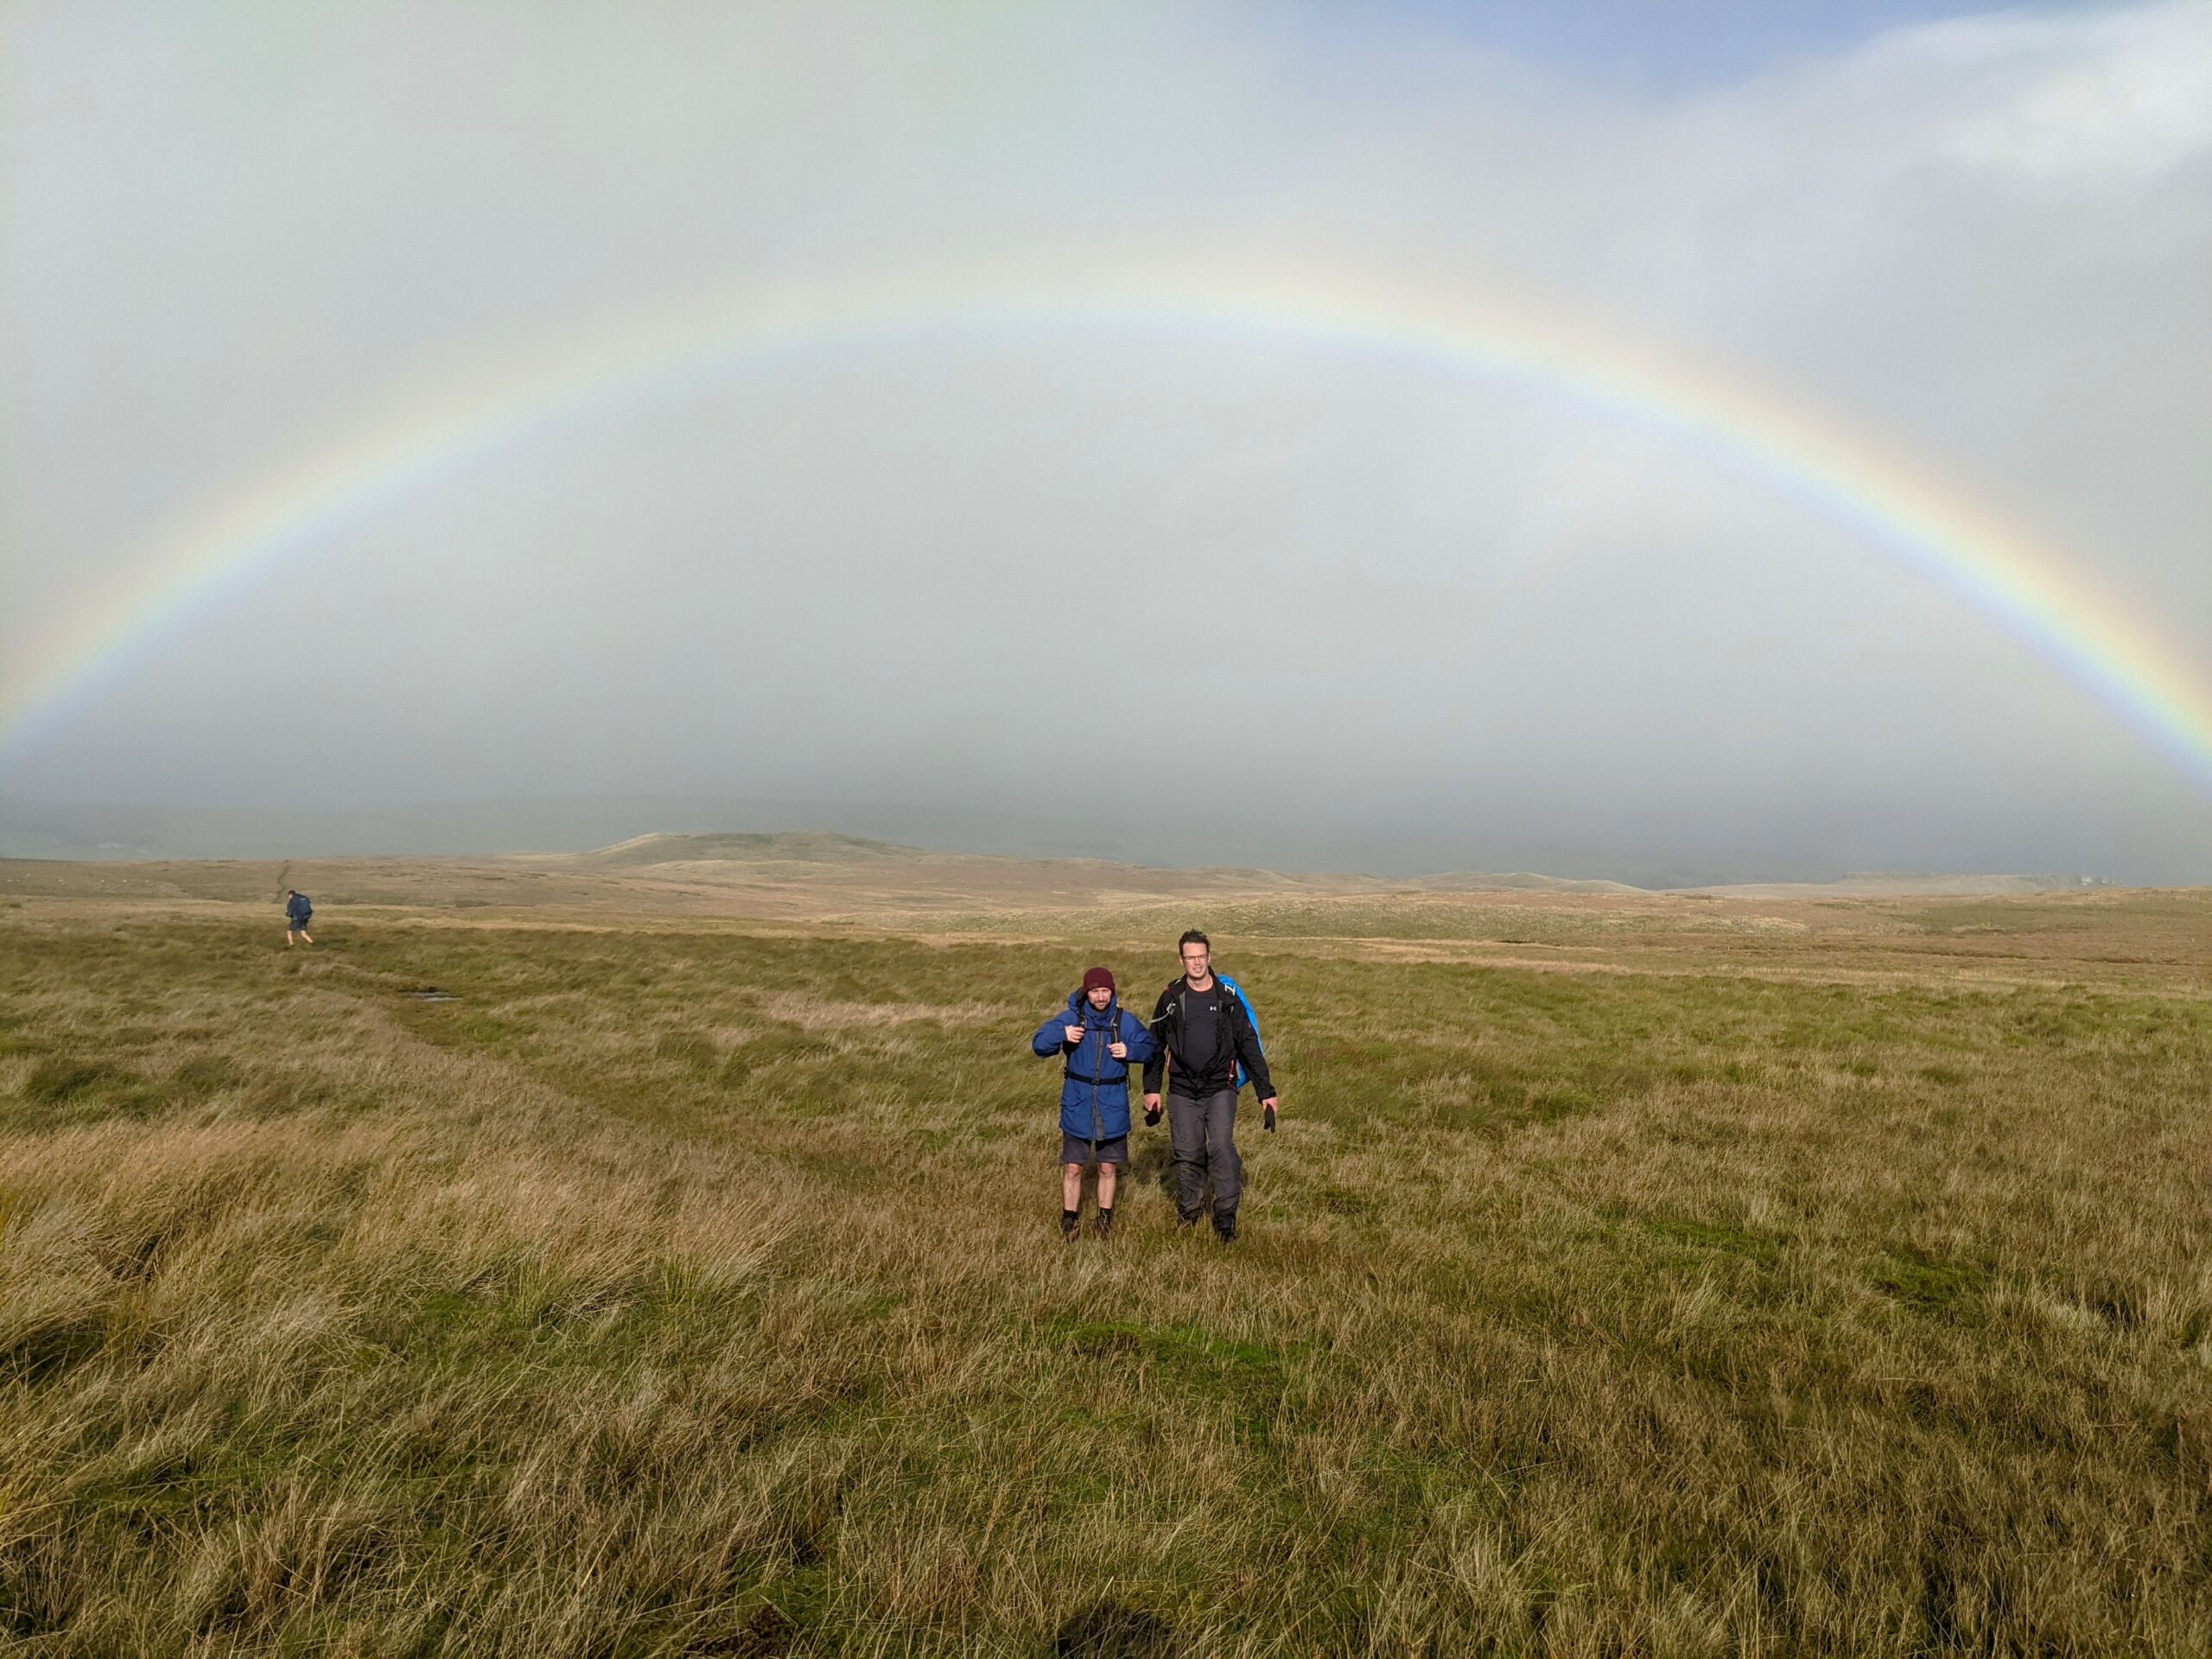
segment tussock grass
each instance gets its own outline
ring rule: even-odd
[[[1247,1130],[1246,1237],[1230,1251],[1173,1230],[1163,1131],[1141,1132],[1116,1240],[1058,1243],[1052,1076],[1025,1039],[1090,959],[1111,961],[1135,1002],[1171,972],[1172,928],[1134,950],[1149,912],[1009,921],[997,935],[772,930],[688,919],[322,915],[324,946],[284,954],[260,912],[31,901],[0,914],[0,1637],[29,1653],[999,1654],[2200,1653],[2212,1649],[2212,1268],[2202,1140],[2212,1031],[2187,897],[2131,896],[2092,912],[2071,900],[1859,907],[1799,928],[1684,926],[1646,904],[1516,903],[1500,925],[1584,951],[1583,971],[1376,948],[1446,932],[1425,895],[1392,935],[1380,900],[1331,938],[1304,899],[1215,938],[1258,998],[1289,1111],[1277,1136]]]

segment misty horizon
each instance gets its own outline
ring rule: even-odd
[[[1356,838],[1333,839],[1310,830],[1270,837],[1215,834],[1126,817],[1084,821],[830,800],[757,802],[607,798],[601,799],[423,803],[362,812],[0,803],[0,858],[111,861],[326,859],[572,855],[596,851],[640,837],[830,833],[935,853],[1043,860],[1097,860],[1163,869],[1250,868],[1295,874],[1402,877],[1525,874],[1573,880],[1609,880],[1657,891],[1773,881],[1823,883],[1863,876],[1962,877],[2012,876],[2106,886],[2114,879],[2102,871],[2017,868],[1928,869],[1790,848],[1609,846],[1599,842],[1518,842],[1474,834],[1395,839],[1390,856],[1373,858]]]

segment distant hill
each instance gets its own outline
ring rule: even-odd
[[[1560,878],[1530,873],[1491,874],[1458,872],[1421,877],[1404,885],[1425,890],[1442,892],[1535,892],[1575,893],[1634,893],[1647,890],[1611,880]]]
[[[721,862],[790,862],[819,864],[849,864],[929,857],[925,850],[891,843],[822,831],[791,831],[779,833],[646,834],[581,855],[580,861],[600,867],[618,868],[680,863]]]
[[[1700,890],[1745,896],[1819,896],[1873,898],[2021,896],[2109,888],[2114,884],[2100,877],[2060,874],[1954,874],[1910,873],[1860,873],[1823,882],[1762,882],[1718,884]]]
[[[981,855],[944,853],[825,831],[800,830],[775,833],[646,834],[581,855],[576,861],[601,868],[729,862],[851,865],[928,859],[969,860]],[[1495,874],[1457,872],[1421,877],[1389,885],[1436,892],[1542,892],[1568,893],[1631,893],[1643,890],[1612,880],[1566,879],[1530,873]],[[1101,870],[1146,868],[1100,860],[1058,859],[1024,861],[1043,865]],[[1280,878],[1276,872],[1238,868],[1179,873],[1187,875]],[[1337,879],[1358,883],[1363,878],[1346,876]]]

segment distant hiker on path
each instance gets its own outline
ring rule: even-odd
[[[285,909],[287,918],[287,947],[291,949],[298,939],[303,939],[311,947],[315,943],[308,931],[312,914],[312,905],[308,897],[296,889],[287,889]]]
[[[1179,1221],[1186,1227],[1200,1217],[1206,1179],[1212,1177],[1214,1230],[1224,1243],[1234,1241],[1242,1190],[1242,1162],[1234,1139],[1238,1091],[1248,1075],[1273,1130],[1279,1103],[1248,1003],[1236,984],[1211,972],[1210,942],[1203,932],[1192,929],[1178,943],[1184,972],[1161,993],[1150,1024],[1164,1051],[1143,1067],[1147,1125],[1157,1124],[1161,1109],[1161,1072],[1167,1073],[1166,1106],[1178,1185]]]
[[[1071,1239],[1078,1235],[1084,1176],[1087,1167],[1096,1165],[1096,1236],[1103,1239],[1111,1234],[1119,1169],[1127,1160],[1130,1119],[1128,1079],[1129,1064],[1153,1061],[1158,1044],[1141,1021],[1117,1003],[1115,976],[1103,966],[1087,970],[1080,988],[1070,995],[1065,1009],[1048,1019],[1033,1037],[1033,1050],[1040,1058],[1060,1055],[1065,1062],[1060,1116],[1064,1236]]]

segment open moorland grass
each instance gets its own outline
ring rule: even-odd
[[[275,909],[183,887],[99,899],[19,867],[0,916],[0,1643],[29,1654],[1878,1654],[2212,1652],[2212,1233],[2204,1120],[2212,1080],[2212,902],[2192,893],[1876,901],[1335,892],[1105,902],[778,922],[595,908],[341,907],[320,874],[316,949],[286,953]],[[1053,1067],[1029,1058],[1027,1035],[1094,959],[1148,1001],[1185,919],[1205,925],[1259,1003],[1287,1108],[1281,1134],[1247,1129],[1246,1237],[1231,1248],[1173,1229],[1163,1131],[1141,1131],[1119,1237],[1064,1246],[1057,1235]]]

